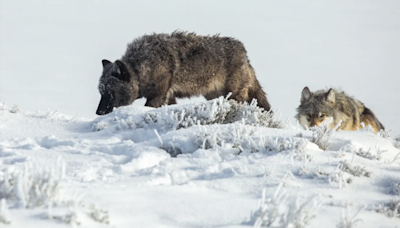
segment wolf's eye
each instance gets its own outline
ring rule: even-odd
[[[322,112],[319,116],[320,118],[324,118],[325,116],[324,112],[323,114]]]
[[[109,95],[111,99],[113,99],[113,95],[109,90],[108,95]]]

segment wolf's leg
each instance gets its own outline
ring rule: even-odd
[[[214,91],[210,92],[204,95],[204,96],[207,100],[211,100],[219,97],[224,95],[226,93],[219,91]]]
[[[248,88],[242,88],[235,92],[232,92],[232,94],[229,98],[229,99],[233,99],[239,102],[243,102],[248,101]]]
[[[174,104],[178,104],[177,103],[176,99],[174,95],[170,95],[168,101],[168,105]]]
[[[271,106],[267,100],[265,92],[264,92],[259,84],[258,80],[256,80],[253,86],[249,88],[249,94],[248,103],[251,103],[253,99],[256,99],[257,101],[257,105],[267,111],[269,111],[271,110]]]
[[[154,108],[161,107],[162,105],[166,105],[175,100],[175,97],[169,92],[170,82],[171,77],[170,74],[160,74],[159,76],[155,78],[155,82],[150,89],[147,89],[146,94],[147,101],[145,105],[145,106],[156,107]],[[170,100],[171,95],[172,96],[172,100]]]
[[[166,97],[164,96],[156,96],[158,97],[147,98],[147,103],[146,101],[145,106],[153,107],[156,108],[161,107],[161,106],[166,104]]]
[[[168,89],[162,90],[164,89],[159,88],[159,94],[156,94],[158,95],[148,97],[145,106],[156,107],[154,108],[160,107],[164,105],[175,104],[177,103],[176,100],[175,96],[168,93]]]
[[[229,81],[232,83],[227,83],[229,86],[229,90],[233,92],[231,98],[241,102],[247,101],[245,102],[251,103],[253,99],[257,99],[257,106],[262,108],[267,111],[271,111],[271,107],[266,97],[265,93],[262,89],[255,75],[254,69],[249,65],[245,64],[232,75]]]
[[[229,99],[233,99],[239,102],[244,102],[248,100],[248,88],[249,80],[248,75],[244,72],[240,70],[235,72],[234,72],[232,76],[227,80],[226,85],[226,91],[227,93],[231,92],[232,94],[229,98]]]

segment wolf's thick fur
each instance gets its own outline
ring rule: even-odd
[[[106,114],[112,111],[113,107],[117,107],[131,104],[135,99],[143,97],[147,98],[146,106],[159,107],[163,105],[176,103],[176,98],[180,98],[203,95],[207,99],[212,99],[232,93],[229,99],[234,99],[240,102],[251,102],[253,98],[257,99],[258,106],[270,111],[270,106],[265,94],[256,78],[254,70],[250,64],[246,51],[242,43],[234,38],[214,36],[201,36],[194,33],[177,32],[170,34],[160,34],[144,35],[130,43],[124,56],[113,63],[107,60],[103,60],[103,73],[100,79],[99,90],[102,96],[98,109],[96,113],[100,115]]]
[[[361,123],[363,122],[365,126],[370,125],[376,133],[385,128],[384,127],[371,110],[364,106],[362,102],[347,95],[342,91],[332,89],[332,88],[327,91],[321,90],[312,93],[307,86],[302,90],[301,103],[297,110],[297,115],[295,116],[303,127],[317,126],[331,117],[334,119],[330,124],[331,129],[335,127],[341,119],[341,125],[338,129],[347,130],[356,130],[362,128]]]

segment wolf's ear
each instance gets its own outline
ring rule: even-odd
[[[121,60],[116,60],[115,64],[116,64],[120,72],[117,72],[120,74],[115,75],[117,78],[121,80],[126,82],[130,82],[131,80],[131,76],[127,68],[127,67],[124,62],[120,61]]]
[[[104,59],[103,58],[102,63],[104,69],[107,65],[111,64],[112,63],[108,60]]]
[[[331,104],[335,104],[335,93],[333,89],[332,88],[327,92],[326,97],[326,99],[327,101],[333,103]]]
[[[302,89],[301,104],[302,104],[309,99],[310,99],[310,98],[312,94],[308,87],[304,87],[303,91]]]

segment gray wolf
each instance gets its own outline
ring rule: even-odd
[[[318,126],[325,121],[332,117],[333,119],[329,126],[331,130],[341,121],[341,125],[339,129],[350,131],[360,129],[362,128],[361,122],[365,124],[365,126],[370,125],[376,133],[385,128],[380,122],[371,110],[364,106],[364,104],[358,100],[349,96],[342,91],[330,88],[328,91],[324,90],[320,90],[312,93],[307,86],[302,91],[300,105],[297,109],[297,113],[296,117],[304,128],[312,126]]]
[[[255,75],[255,71],[251,65],[243,44],[239,41],[231,37],[209,36],[202,36],[191,33],[176,31],[171,34],[157,34],[145,35],[136,39],[128,45],[127,50],[120,60],[113,62],[102,60],[103,69],[98,88],[101,95],[101,99],[96,114],[102,115],[112,112],[114,107],[130,105],[137,99],[143,97],[147,99],[146,106],[157,107],[169,104],[176,104],[176,98],[182,98],[202,95],[209,100],[232,93],[229,99],[234,99],[240,102],[251,102],[253,98],[257,100],[257,105],[269,112],[271,107]]]

